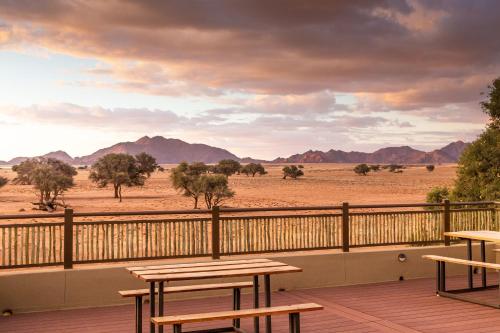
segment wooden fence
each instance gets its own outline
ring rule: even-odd
[[[424,245],[442,243],[449,246],[451,240],[443,236],[444,231],[465,230],[500,230],[500,204],[492,202],[454,203],[447,201],[442,204],[412,204],[350,205],[346,203],[340,206],[261,208],[223,208],[215,207],[211,210],[188,210],[166,211],[77,213],[70,209],[58,214],[0,215],[0,268],[8,268],[56,265],[72,268],[73,264],[169,258],[212,256],[215,260],[223,255],[296,251],[323,249],[341,249],[346,252],[353,247],[365,247],[389,245]],[[22,223],[13,223],[9,220],[26,220]],[[35,219],[45,222],[29,222]]]

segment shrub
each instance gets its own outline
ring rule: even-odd
[[[369,167],[370,171],[372,171],[377,172],[381,170],[381,166],[377,164],[378,165],[370,165]]]
[[[292,165],[290,166],[286,166],[282,169],[283,173],[283,179],[285,179],[288,177],[293,178],[291,179],[296,179],[304,175],[304,172],[301,170],[300,165],[298,168],[296,165]]]
[[[446,187],[433,187],[430,192],[427,193],[426,200],[427,203],[442,203],[445,199],[449,198],[450,192],[448,188]]]
[[[435,167],[434,165],[426,165],[426,170],[430,172],[434,171]]]
[[[388,166],[389,172],[400,173],[402,173],[404,168],[404,166],[402,165],[395,164],[391,164]]]
[[[8,179],[2,176],[0,176],[0,188],[1,188],[7,184],[8,183]]]
[[[368,165],[363,163],[364,164],[359,164],[355,166],[353,170],[356,174],[366,176],[370,170],[370,168]]]

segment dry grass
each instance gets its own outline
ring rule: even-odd
[[[242,175],[230,176],[230,185],[236,193],[235,197],[225,203],[226,206],[237,207],[262,207],[312,205],[335,205],[345,201],[352,203],[413,203],[425,201],[425,195],[433,186],[447,186],[452,185],[457,165],[439,165],[434,172],[428,172],[424,166],[407,167],[402,174],[391,173],[385,170],[365,176],[357,176],[352,170],[353,164],[305,164],[305,177],[298,180],[281,179],[281,165],[266,165],[269,174],[264,176],[249,177]],[[112,197],[112,188],[100,189],[88,180],[88,171],[80,169],[76,179],[76,186],[65,194],[65,202],[79,212],[98,211],[155,210],[186,209],[192,208],[192,200],[178,194],[172,187],[169,180],[169,172],[155,173],[143,188],[124,188],[124,201],[120,203]],[[32,208],[31,202],[35,200],[36,196],[33,187],[8,184],[0,190],[0,214],[13,214],[23,210],[29,212]],[[0,169],[0,175],[13,179],[15,175],[10,169]]]

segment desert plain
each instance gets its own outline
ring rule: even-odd
[[[425,201],[426,193],[435,186],[449,186],[453,184],[457,168],[456,164],[437,165],[433,172],[426,171],[425,165],[407,166],[402,173],[392,173],[386,170],[370,173],[366,176],[357,175],[353,171],[354,164],[322,164],[304,164],[304,176],[297,180],[283,179],[281,171],[284,165],[272,164],[265,165],[268,175],[249,177],[242,175],[234,175],[229,178],[230,187],[235,193],[234,197],[224,202],[222,206],[235,207],[259,207],[337,205],[345,201],[352,204],[385,203],[420,203]],[[175,165],[165,165],[165,171],[153,174],[143,187],[123,188],[123,203],[113,198],[113,188],[99,188],[88,179],[89,170],[78,170],[78,174],[75,178],[75,186],[64,194],[63,199],[68,206],[79,212],[106,211],[131,211],[189,209],[194,208],[192,199],[183,196],[173,188],[169,178],[171,169]],[[0,189],[0,214],[21,214],[35,212],[31,203],[36,201],[36,190],[30,185],[15,185],[10,183]],[[12,180],[16,174],[8,168],[0,168],[0,175]],[[204,202],[200,199],[200,208],[204,208]]]

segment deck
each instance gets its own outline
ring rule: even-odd
[[[293,291],[277,292],[273,294],[273,305],[308,302],[316,302],[325,306],[325,310],[304,314],[301,319],[302,332],[446,332],[500,332],[500,310],[441,297],[434,296],[435,283],[434,279],[418,279],[416,280]],[[130,305],[102,308],[83,309],[23,314],[0,318],[0,332],[121,332],[133,332],[134,307]],[[171,314],[230,309],[232,302],[230,296],[197,300],[167,302],[166,308]],[[288,317],[279,316],[273,319],[273,332],[288,332]],[[447,279],[449,287],[465,287],[465,277]],[[205,324],[195,324],[185,326],[186,330],[212,327]],[[499,290],[491,290],[480,297],[499,297]],[[250,307],[252,295],[243,295],[243,306]],[[253,323],[250,319],[242,320],[242,326],[250,331]],[[148,332],[147,327],[147,319],[145,315],[144,332]],[[496,274],[489,277],[494,282],[498,278]],[[220,326],[221,322],[213,322],[213,326]],[[261,320],[262,328],[265,320]],[[166,332],[172,331],[169,327]]]

